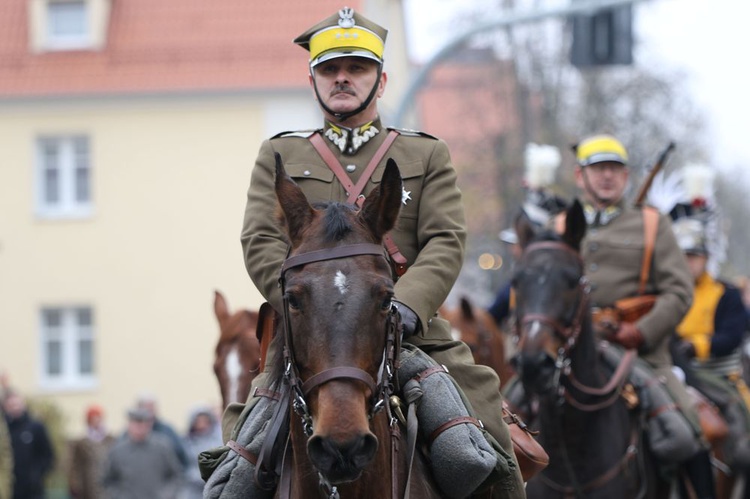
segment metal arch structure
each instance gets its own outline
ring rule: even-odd
[[[396,111],[394,122],[394,126],[402,127],[405,116],[415,98],[418,91],[425,83],[430,73],[441,61],[445,59],[459,47],[473,36],[485,32],[514,25],[533,22],[548,18],[578,14],[594,13],[598,10],[640,2],[645,0],[582,0],[574,1],[569,5],[556,8],[518,13],[506,14],[479,24],[464,32],[459,34],[450,40],[436,52],[418,71],[403,95]]]

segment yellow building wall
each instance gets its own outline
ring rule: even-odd
[[[220,393],[212,371],[213,351],[219,332],[213,312],[214,289],[222,290],[232,308],[257,308],[263,301],[245,271],[239,240],[247,186],[259,144],[285,122],[315,126],[315,108],[308,92],[298,94],[270,96],[176,96],[0,103],[0,343],[0,369],[9,373],[13,385],[29,396],[50,399],[63,409],[68,433],[72,436],[83,430],[83,413],[90,402],[104,406],[110,428],[119,432],[124,426],[126,410],[142,391],[157,395],[162,416],[184,432],[190,409],[197,403],[220,404]],[[82,133],[90,138],[94,216],[80,220],[44,220],[34,215],[34,143],[38,135]],[[39,309],[43,306],[69,306],[91,305],[94,312],[95,354],[98,385],[93,391],[47,392],[40,385]]]

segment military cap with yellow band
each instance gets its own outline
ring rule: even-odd
[[[611,135],[596,135],[583,140],[575,146],[575,150],[578,163],[583,167],[602,162],[616,162],[627,166],[628,160],[628,156],[627,151],[621,142]]]
[[[382,64],[387,30],[354,11],[353,9],[346,7],[335,14],[316,24],[294,39],[294,43],[299,45],[310,52],[310,63],[311,67],[325,61],[339,57],[352,56],[369,58]]]

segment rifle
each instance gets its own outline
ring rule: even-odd
[[[675,147],[675,143],[671,140],[667,147],[660,154],[656,162],[650,170],[646,178],[641,186],[635,199],[634,204],[637,207],[641,207],[643,203],[655,177],[662,168],[665,163],[668,156]]]

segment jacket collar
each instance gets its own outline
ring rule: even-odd
[[[358,127],[350,128],[334,124],[327,121],[324,127],[324,136],[330,140],[344,155],[354,155],[365,144],[379,133],[382,128],[379,118],[376,120],[366,123]]]

